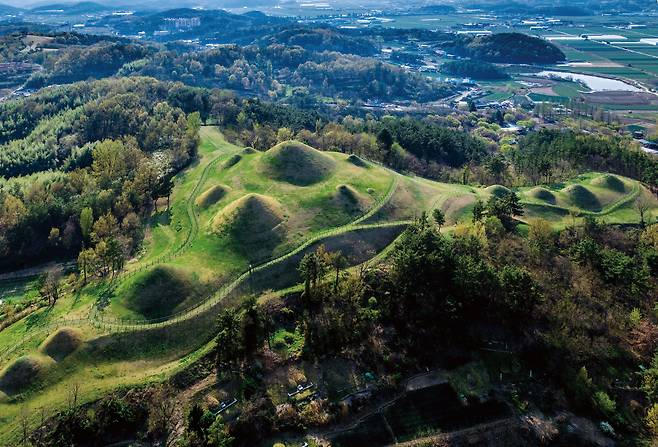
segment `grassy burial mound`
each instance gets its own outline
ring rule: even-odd
[[[239,163],[242,159],[242,155],[236,154],[232,156],[226,161],[221,165],[221,169],[227,169],[232,167]]]
[[[41,351],[56,361],[60,361],[62,360],[77,350],[82,344],[82,335],[78,330],[71,328],[62,328],[49,337],[44,343],[41,348]]]
[[[596,187],[604,188],[618,193],[626,193],[626,186],[624,182],[618,177],[614,175],[610,174],[605,174],[598,177],[592,181],[592,185]]]
[[[263,250],[271,250],[282,241],[285,235],[285,226],[286,216],[283,208],[279,202],[270,197],[258,194],[247,194],[228,205],[214,216],[210,224],[212,233],[229,236],[235,238],[241,250],[252,260],[257,259],[263,254]]]
[[[352,154],[348,156],[347,161],[352,164],[359,167],[368,167],[367,163],[362,159],[356,155]]]
[[[597,196],[584,186],[578,184],[574,184],[567,187],[563,190],[564,195],[572,205],[587,211],[599,211],[601,208],[601,204]]]
[[[549,190],[545,188],[541,187],[536,187],[528,191],[527,195],[529,198],[548,203],[553,205],[556,204],[556,196]]]
[[[42,356],[30,355],[19,358],[8,366],[0,375],[0,390],[9,396],[19,393],[37,382],[49,365],[48,359]]]
[[[484,189],[485,193],[491,196],[499,197],[503,197],[510,193],[510,191],[507,187],[500,185],[493,185]]]
[[[345,184],[341,184],[336,188],[336,192],[334,196],[334,201],[338,207],[342,209],[349,214],[353,214],[363,212],[368,208],[370,201],[367,197],[364,196],[351,186]]]
[[[126,284],[125,288],[118,293],[122,298],[124,306],[130,310],[148,319],[159,318],[171,315],[177,311],[190,306],[203,296],[202,286],[194,276],[185,270],[169,266],[158,266],[137,275],[134,281]]]
[[[213,185],[201,194],[196,198],[195,203],[199,208],[205,209],[213,205],[218,202],[225,197],[229,190],[228,186],[220,185]]]
[[[274,179],[287,182],[299,186],[305,186],[317,183],[331,176],[335,170],[336,162],[329,156],[309,146],[299,142],[290,141],[276,145],[263,154],[261,161],[263,171],[270,177]]]

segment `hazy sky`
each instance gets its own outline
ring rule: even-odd
[[[115,1],[111,0],[0,0],[0,4],[9,5],[17,7],[30,7],[48,4],[75,4],[84,1],[90,1],[106,5],[115,5],[120,6],[133,5],[137,4],[128,0],[119,0]],[[173,0],[169,1],[163,0],[156,2],[161,6],[171,3],[172,8],[179,4],[183,3],[187,5],[193,4],[194,0],[181,0],[183,1]],[[205,1],[199,1],[199,3],[207,4],[215,4],[220,9],[225,3],[225,1],[219,0],[207,0]],[[258,3],[275,5],[280,2],[277,0],[263,0]],[[322,0],[324,2],[335,3],[331,0]],[[246,0],[245,3],[248,4],[252,0]]]

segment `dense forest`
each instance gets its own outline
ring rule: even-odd
[[[0,249],[3,255],[1,268],[15,267],[61,256],[76,256],[82,246],[102,251],[112,245],[116,259],[125,259],[139,244],[143,216],[149,213],[158,197],[167,196],[171,188],[171,177],[195,156],[199,114],[187,114],[177,106],[176,91],[181,87],[146,79],[125,79],[81,84],[50,90],[23,101],[3,104],[3,109],[18,112],[1,115],[4,141],[12,140],[0,147],[0,169],[3,177],[11,177],[0,184]],[[121,262],[115,263],[113,271],[120,267]],[[106,254],[93,252],[101,259]],[[31,177],[17,177],[33,173]]]
[[[440,68],[441,72],[450,75],[468,77],[478,80],[503,80],[511,78],[506,72],[492,64],[480,61],[464,60],[459,61],[452,61],[442,64]]]
[[[450,46],[451,51],[458,55],[493,63],[512,63],[523,64],[527,63],[552,64],[566,60],[563,52],[551,43],[539,38],[519,33],[497,33],[492,35],[478,36],[458,36]]]
[[[126,66],[120,71],[121,75],[153,76],[159,79],[179,81],[195,86],[229,88],[240,92],[273,97],[284,97],[289,94],[286,85],[317,96],[361,100],[367,97],[373,100],[412,100],[425,101],[447,96],[451,91],[450,87],[394,66],[372,59],[332,52],[318,53],[309,52],[301,47],[274,44],[267,47],[228,45],[215,49],[198,52],[177,53],[172,51],[159,53]]]
[[[256,44],[247,46],[232,44],[221,45],[212,49],[200,49],[181,42],[168,43],[164,45],[110,38],[88,37],[71,33],[56,33],[40,36],[22,32],[0,37],[4,43],[0,48],[0,61],[28,61],[39,64],[43,69],[34,74],[25,84],[26,88],[35,89],[55,84],[64,84],[92,78],[97,79],[113,76],[152,76],[164,81],[180,81],[193,86],[230,89],[249,95],[282,99],[300,94],[356,101],[373,100],[391,101],[396,100],[430,101],[446,97],[454,91],[452,87],[378,60],[368,57],[377,51],[368,39],[347,36],[329,28],[286,28],[272,34],[261,34]]]
[[[349,36],[332,27],[327,26],[314,28],[298,26],[300,27],[288,26],[279,31],[264,36],[256,42],[261,46],[277,45],[294,46],[298,46],[310,51],[321,52],[328,51],[361,56],[373,56],[378,53],[378,48],[371,40],[364,38],[357,38]]]
[[[47,58],[43,61],[42,65],[45,70],[37,73],[30,78],[26,84],[27,88],[38,88],[54,84],[64,84],[92,78],[98,79],[114,75],[123,65],[143,58],[155,51],[141,44],[123,43],[103,43],[81,48],[75,47],[70,48],[54,58]]]

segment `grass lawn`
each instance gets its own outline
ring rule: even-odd
[[[26,299],[35,298],[38,296],[37,286],[39,282],[38,274],[37,276],[26,277],[11,279],[0,281],[0,304],[15,302]]]

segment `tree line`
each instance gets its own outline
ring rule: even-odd
[[[173,176],[196,156],[200,118],[198,113],[187,114],[167,101],[167,95],[175,93],[175,85],[159,85],[155,92],[150,88],[155,86],[148,80],[126,80],[121,82],[106,82],[90,87],[103,97],[70,109],[65,107],[84,101],[85,94],[59,102],[62,111],[51,110],[49,118],[35,119],[34,129],[25,139],[12,141],[0,147],[0,165],[3,175],[10,177],[0,183],[0,249],[2,253],[1,268],[13,268],[63,256],[80,256],[81,271],[85,277],[93,275],[112,275],[122,268],[123,261],[136,249],[141,239],[143,219],[156,207],[156,199],[170,195]],[[50,93],[13,104],[13,108],[37,106],[43,101],[49,104],[42,112],[52,106]],[[78,89],[74,87],[68,91],[72,97]],[[12,132],[11,124],[5,124],[5,128]],[[33,174],[29,177],[14,177],[25,174]]]

